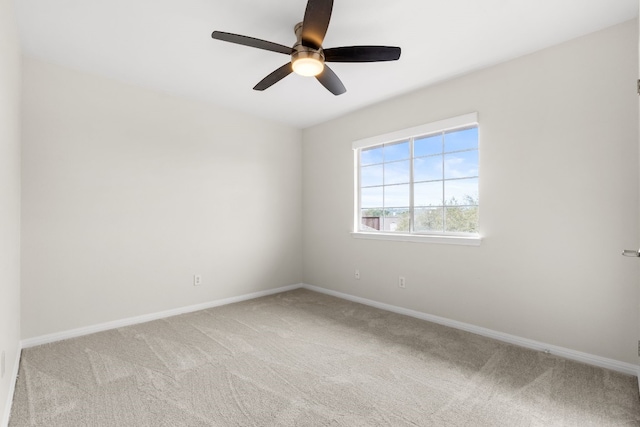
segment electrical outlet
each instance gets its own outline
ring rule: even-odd
[[[194,275],[193,278],[193,284],[194,286],[198,286],[202,285],[202,279],[201,275]]]
[[[405,277],[403,276],[399,276],[398,285],[401,288],[405,288]]]
[[[360,278],[360,273],[359,269],[356,269],[355,272],[355,279],[359,280]]]
[[[2,351],[0,358],[0,378],[3,378],[5,373],[5,360],[6,358],[5,351]]]

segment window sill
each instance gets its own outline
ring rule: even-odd
[[[382,233],[360,232],[351,232],[352,238],[379,240],[401,241],[425,243],[447,244],[471,246],[480,246],[482,240],[480,236],[474,236],[470,237],[464,236],[447,236],[425,235],[399,234]]]

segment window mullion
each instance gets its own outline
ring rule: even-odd
[[[446,205],[445,182],[445,132],[442,132],[441,137],[442,151],[441,156],[442,154],[442,213],[443,225],[442,232],[445,233],[446,231]]]
[[[382,185],[382,195],[383,193],[381,216],[380,227],[379,231],[386,232],[385,227],[387,215],[386,214],[386,182],[386,155],[385,151],[386,144],[383,144],[382,159],[383,176]]]
[[[361,159],[362,155],[361,153],[362,149],[358,149],[356,156],[356,166],[358,171],[357,178],[357,202],[356,225],[356,230],[363,230],[362,225],[362,172]]]
[[[409,232],[413,233],[415,228],[414,223],[414,216],[415,212],[414,205],[414,139],[416,138],[411,137],[409,141],[410,155],[410,183],[409,190],[410,188],[409,211]]]

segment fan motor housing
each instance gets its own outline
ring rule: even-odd
[[[316,50],[300,45],[296,45],[293,52],[291,56],[293,62],[297,61],[297,60],[306,58],[313,59],[320,62],[324,63],[325,57],[321,50]]]
[[[325,59],[324,54],[322,48],[316,49],[306,46],[302,45],[302,32],[303,24],[304,23],[300,22],[294,26],[294,30],[296,37],[296,42],[293,47],[292,57],[292,61],[299,59],[308,58],[323,62],[324,63]]]

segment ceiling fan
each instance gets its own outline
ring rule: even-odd
[[[332,12],[333,0],[308,0],[303,21],[297,24],[294,29],[297,40],[292,48],[275,43],[242,35],[218,31],[212,32],[212,38],[224,41],[284,54],[291,55],[291,61],[271,73],[258,83],[253,89],[260,91],[268,88],[293,72],[303,76],[314,76],[328,90],[335,95],[343,94],[347,90],[336,74],[327,66],[324,62],[370,62],[393,61],[399,59],[401,52],[400,47],[376,46],[352,46],[323,49],[322,44],[328,27]]]

